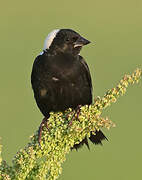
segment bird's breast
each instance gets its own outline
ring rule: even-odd
[[[38,82],[35,89],[36,89],[35,98],[37,102],[38,106],[44,115],[48,114],[51,111],[63,111],[69,107],[74,109],[75,108],[79,105],[91,104],[92,100],[91,88],[90,88],[88,80],[86,76],[86,73],[82,67],[80,62],[79,61],[79,60],[74,59],[70,58],[55,58],[46,60],[41,66],[37,76]],[[37,94],[37,90],[38,88],[38,92]]]

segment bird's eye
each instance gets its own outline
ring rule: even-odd
[[[72,37],[73,42],[77,41],[78,37],[77,36],[73,36],[75,37]]]

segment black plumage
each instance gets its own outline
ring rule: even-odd
[[[76,109],[80,105],[84,105],[88,104],[88,105],[92,103],[92,85],[90,73],[88,66],[83,57],[79,55],[81,48],[85,45],[91,43],[82,37],[74,31],[69,29],[62,29],[58,30],[52,32],[46,41],[43,53],[36,58],[34,62],[31,76],[31,80],[32,86],[34,93],[34,95],[37,105],[44,116],[45,116],[47,120],[49,116],[49,112],[53,111],[54,112],[60,111],[64,111],[69,108]],[[91,134],[90,139],[93,143],[97,144],[101,144],[101,140],[106,139],[105,135],[100,131],[96,131],[96,135]],[[89,148],[87,137],[79,144],[76,144],[73,148],[77,149],[85,143]]]

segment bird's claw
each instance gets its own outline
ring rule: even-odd
[[[45,117],[44,117],[39,127],[38,134],[38,142],[40,146],[41,139],[43,128],[43,127],[47,127],[45,128],[49,129],[48,126],[47,118]]]
[[[78,105],[76,109],[75,108],[75,112],[72,117],[72,118],[69,122],[69,126],[71,126],[73,121],[76,119],[78,119],[80,114],[81,108],[80,110],[81,106],[82,105]]]

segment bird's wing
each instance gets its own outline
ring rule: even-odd
[[[39,68],[41,61],[41,57],[43,56],[40,55],[38,56],[37,56],[35,60],[32,68],[31,79],[32,89],[33,87],[34,92],[39,89],[37,88],[40,87],[39,84],[40,83],[39,70],[41,68]]]
[[[50,92],[48,88],[48,93],[47,94],[47,89],[45,81],[46,81],[44,69],[44,56],[42,55],[38,55],[40,56],[37,56],[34,62],[31,75],[31,80],[32,88],[34,92],[34,96],[37,104],[39,108],[44,115],[46,117],[47,117],[50,111],[50,103],[51,102],[47,101],[48,95],[52,90],[50,88]]]
[[[90,71],[88,66],[86,62],[81,55],[80,57],[79,55],[79,59],[81,63],[85,70],[87,79],[88,79],[88,82],[91,89],[91,93],[93,89],[92,88],[92,83]]]

